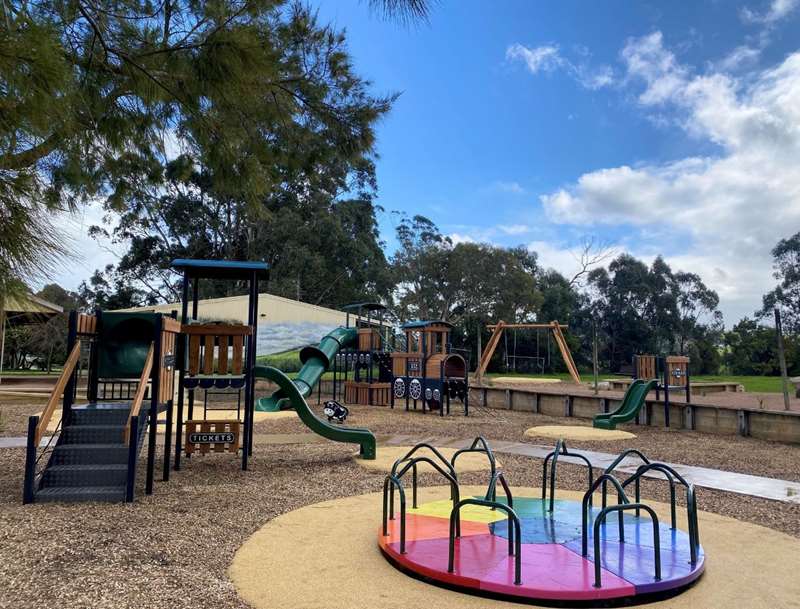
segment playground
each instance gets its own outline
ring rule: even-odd
[[[795,412],[718,401],[721,397],[749,395],[741,391],[700,393],[686,356],[635,356],[632,375],[599,387],[581,378],[566,340],[567,326],[556,322],[534,326],[553,335],[570,377],[567,381],[485,375],[504,323],[498,322],[474,372],[451,342],[452,325],[442,320],[415,320],[394,324],[384,304],[364,302],[344,307],[346,323],[299,350],[300,368],[291,374],[256,362],[258,285],[269,273],[264,263],[178,259],[171,266],[184,277],[180,313],[98,311],[70,313],[67,362],[48,394],[9,391],[0,446],[0,517],[8,542],[0,550],[0,571],[16,606],[135,607],[165,602],[174,607],[355,607],[369,594],[371,607],[400,607],[417,598],[444,607],[472,607],[478,601],[506,608],[519,603],[601,606],[618,605],[792,607],[800,592],[794,573],[800,565],[800,446],[791,427],[778,426],[790,440],[778,442],[765,416],[797,417]],[[240,281],[249,285],[247,324],[198,319],[198,295],[204,281]],[[72,574],[40,584],[42,568]],[[740,424],[729,430],[725,413],[734,413]],[[765,561],[774,566],[765,571],[750,568]]]
[[[12,583],[16,606],[40,605],[133,607],[160,603],[168,593],[173,607],[320,606],[360,606],[353,594],[371,590],[389,606],[397,606],[397,598],[435,598],[438,606],[475,607],[472,597],[423,584],[395,570],[380,556],[375,536],[380,525],[380,490],[386,473],[363,468],[353,458],[353,449],[305,432],[298,421],[276,421],[273,437],[257,429],[251,469],[243,473],[235,459],[219,456],[196,459],[163,487],[129,507],[119,504],[76,504],[20,505],[19,488],[24,449],[3,449],[1,515],[8,542],[3,545],[3,580]],[[743,438],[733,440],[689,432],[632,430],[640,435],[627,446],[645,446],[652,457],[799,481],[798,448]],[[748,544],[744,559],[769,561],[778,577],[781,567],[796,569],[800,506],[794,504],[699,488],[700,511],[737,519],[727,531],[755,525],[758,538],[740,537]],[[353,421],[374,429],[380,440],[395,435],[470,439],[480,426],[488,437],[553,446],[551,439],[523,440],[522,431],[529,426],[552,424],[560,420],[528,413],[503,413],[503,420],[477,412],[469,417],[410,416],[383,408],[355,406],[350,415]],[[513,488],[541,487],[541,460],[507,454],[497,456]],[[235,554],[243,547],[244,564],[255,570],[240,577],[264,581],[267,589],[239,593],[231,578]],[[565,462],[558,465],[558,489],[578,491],[586,485],[585,468]],[[783,577],[763,603],[739,606],[792,607],[794,577]],[[447,497],[442,491],[439,475],[421,474],[421,501]],[[72,577],[53,579],[47,587],[33,587],[41,568],[56,561]],[[722,564],[711,554],[706,573],[693,591],[699,592],[723,571]],[[663,484],[644,484],[642,497],[664,503],[670,498]],[[570,443],[570,450],[590,449],[616,453],[626,444]],[[459,480],[485,490],[486,471],[459,474]],[[352,497],[338,512],[313,508],[317,503]],[[714,547],[701,512],[701,540],[707,552]],[[315,548],[314,563],[302,552],[303,548]],[[286,605],[272,604],[279,595],[292,601]],[[376,592],[387,585],[396,591],[390,595]],[[314,590],[297,587],[302,580],[310,582]],[[261,547],[257,559],[246,558]],[[752,590],[749,580],[741,588]],[[133,583],[145,579],[147,586]],[[734,585],[725,577],[723,585]]]

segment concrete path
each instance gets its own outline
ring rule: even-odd
[[[27,437],[0,437],[0,449],[7,448],[25,448],[27,445]],[[45,447],[50,439],[49,435],[41,438],[40,447]]]

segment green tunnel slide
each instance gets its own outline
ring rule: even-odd
[[[376,438],[368,429],[342,427],[329,424],[315,415],[305,400],[321,377],[330,366],[339,351],[355,344],[357,340],[357,329],[338,327],[323,338],[317,346],[307,346],[300,351],[300,358],[303,365],[295,379],[291,379],[281,371],[275,368],[266,366],[255,366],[255,377],[268,379],[278,385],[278,389],[270,396],[258,399],[255,410],[265,412],[273,412],[286,409],[294,409],[304,424],[317,434],[334,441],[359,444],[361,457],[365,459],[376,459]]]

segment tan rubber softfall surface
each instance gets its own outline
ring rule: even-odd
[[[620,430],[610,430],[598,429],[587,426],[557,426],[540,426],[529,428],[524,432],[524,436],[532,438],[543,438],[560,439],[580,441],[614,441],[637,438],[635,434]]]
[[[228,572],[240,596],[255,609],[406,609],[418,607],[439,609],[520,608],[519,604],[485,599],[423,583],[402,573],[389,564],[379,551],[376,538],[381,516],[381,494],[373,493],[314,504],[282,515],[269,522],[245,542],[237,552]],[[766,528],[700,511],[699,518],[701,540],[707,557],[706,572],[695,585],[676,597],[648,605],[647,607],[693,609],[784,609],[800,607],[800,540]],[[420,501],[448,498],[449,487],[422,488]],[[661,518],[668,517],[668,506],[649,501]],[[517,496],[540,496],[536,489],[514,489]],[[478,494],[486,490],[479,487],[462,487],[462,494]],[[558,497],[580,500],[578,492],[560,491]]]

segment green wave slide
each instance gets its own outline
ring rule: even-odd
[[[656,388],[658,382],[654,380],[648,381],[637,379],[630,385],[623,398],[621,405],[613,412],[596,415],[593,419],[593,427],[603,429],[612,430],[616,428],[616,424],[628,422],[635,419],[640,409],[645,403],[648,393]]]
[[[278,385],[278,389],[270,396],[258,399],[255,407],[257,411],[267,412],[294,409],[304,424],[317,434],[334,441],[359,444],[361,458],[371,460],[376,459],[376,438],[368,429],[342,427],[329,424],[316,416],[306,402],[305,397],[309,396],[322,375],[330,366],[339,350],[356,344],[357,338],[357,329],[340,327],[332,331],[322,339],[317,347],[307,346],[300,351],[300,358],[303,365],[295,379],[291,379],[281,371],[275,368],[266,366],[256,366],[254,372],[255,377],[268,379]]]

